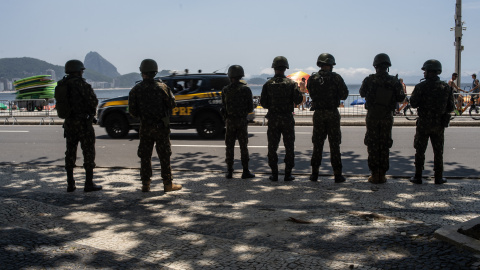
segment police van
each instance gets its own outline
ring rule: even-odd
[[[185,74],[179,75],[175,74],[156,78],[161,80],[170,87],[175,96],[177,107],[173,109],[170,119],[170,125],[171,129],[196,129],[198,134],[203,138],[216,138],[223,134],[225,125],[220,110],[222,108],[221,91],[224,87],[230,83],[228,76],[224,73],[201,73],[197,74]],[[113,138],[121,138],[126,137],[130,130],[139,130],[140,124],[140,120],[131,116],[128,112],[128,96],[123,96],[102,101],[99,105],[97,110],[98,124],[106,129],[107,134]],[[252,113],[248,115],[248,120],[252,122],[255,115]]]

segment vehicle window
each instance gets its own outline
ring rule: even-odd
[[[220,91],[227,85],[230,84],[230,81],[228,77],[223,77],[225,78],[212,78],[210,82],[211,82],[211,88],[215,90]]]
[[[177,93],[185,89],[185,82],[182,80],[173,80],[173,83],[171,87],[173,92],[173,93]]]
[[[177,95],[191,94],[199,92],[200,89],[202,84],[202,80],[200,79],[176,79],[178,80],[173,80],[173,82],[172,91]]]

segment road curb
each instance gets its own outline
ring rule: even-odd
[[[475,239],[460,233],[458,231],[460,228],[466,230],[471,228],[476,225],[480,225],[480,217],[477,217],[466,222],[455,225],[446,226],[439,229],[435,231],[434,236],[438,239],[445,241],[460,247],[474,252],[480,255],[480,240]]]

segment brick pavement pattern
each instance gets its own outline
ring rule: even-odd
[[[104,186],[103,192],[89,193],[79,192],[65,193],[61,185],[64,181],[64,172],[62,167],[4,165],[0,169],[0,268],[5,269],[329,269],[479,269],[480,261],[473,253],[459,249],[433,237],[433,232],[442,226],[457,224],[478,216],[480,188],[478,180],[451,180],[444,186],[435,186],[432,180],[421,186],[415,186],[406,179],[390,179],[387,185],[374,186],[361,177],[349,177],[350,181],[338,186],[321,176],[318,182],[310,182],[307,175],[297,175],[298,180],[290,183],[268,181],[268,175],[262,175],[252,180],[242,180],[237,173],[232,180],[225,180],[221,172],[174,171],[176,178],[185,187],[180,192],[165,194],[160,183],[154,180],[151,193],[141,193],[137,183],[138,169],[98,168],[96,172],[97,181]]]

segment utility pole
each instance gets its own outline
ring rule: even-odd
[[[462,25],[466,22],[462,22],[462,1],[460,0],[456,0],[456,9],[454,18],[455,20],[455,27],[454,27],[449,30],[454,31],[455,35],[455,43],[454,41],[455,49],[455,71],[458,75],[457,82],[457,86],[461,88],[461,53],[464,49],[464,46],[461,45],[462,37],[463,36],[462,31],[467,29]]]

